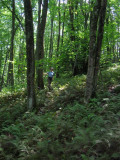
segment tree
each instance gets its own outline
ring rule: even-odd
[[[120,20],[120,15],[118,13],[120,12],[120,8],[119,5],[120,7],[118,0],[114,1],[108,1],[107,8],[105,26],[105,31],[103,41],[103,49],[104,51],[101,56],[102,66],[107,67],[107,66],[113,64],[111,63],[115,63],[119,61],[119,50],[118,52],[119,44],[119,38],[117,37],[120,37],[119,26],[120,22],[119,18]]]
[[[44,89],[43,74],[43,65],[41,64],[41,60],[43,60],[44,56],[44,34],[46,21],[47,13],[48,4],[48,0],[44,0],[43,10],[42,11],[42,15],[40,15],[41,11],[41,6],[42,2],[43,1],[39,0],[39,5],[38,16],[38,20],[37,35],[36,50],[36,55],[38,63],[37,66],[37,83],[38,89]]]
[[[59,53],[60,41],[60,36],[61,24],[61,20],[60,7],[60,0],[59,1],[59,12],[58,10],[59,14],[58,12],[59,16],[59,25],[58,32],[57,45],[57,51],[56,49],[57,56],[56,54],[57,58],[59,57]],[[58,63],[57,66],[57,68],[56,77],[59,78],[59,71],[60,67]]]
[[[26,44],[27,60],[27,86],[28,102],[28,109],[32,109],[36,107],[35,89],[34,83],[35,71],[35,67],[34,50],[34,40],[33,25],[33,21],[32,10],[31,1],[29,0],[24,0],[24,4],[25,20],[25,24],[26,40]]]
[[[3,72],[1,77],[0,78],[1,79],[0,86],[0,92],[1,92],[4,82],[4,78],[6,66],[8,57],[9,49],[8,49],[6,53],[6,56],[4,64]]]
[[[53,49],[54,35],[54,22],[56,14],[56,10],[58,10],[56,8],[57,4],[56,6],[56,2],[57,1],[53,0],[49,2],[49,6],[50,16],[50,23],[51,21],[50,26],[51,24],[50,29],[51,27],[50,32],[50,40],[49,53],[49,57],[51,60],[53,53]]]
[[[83,4],[83,0],[82,0],[79,2],[78,0],[72,1],[73,0],[68,0],[69,10],[69,15],[70,19],[69,24],[69,34],[71,42],[70,42],[72,47],[71,48],[71,54],[75,55],[72,57],[71,62],[73,73],[74,76],[82,73],[86,73],[87,59],[88,54],[87,54],[88,49],[87,45],[88,41],[88,28],[89,10],[89,4],[85,0]]]
[[[104,23],[106,11],[107,4],[107,0],[96,0],[96,4],[95,2],[93,10],[91,13],[90,26],[90,35],[89,52],[88,70],[87,75],[86,87],[85,98],[85,103],[88,103],[91,97],[95,95],[97,83],[97,79],[99,68],[100,56],[102,43],[104,28]]]
[[[14,73],[13,64],[14,50],[13,51],[14,47],[14,43],[15,29],[15,0],[12,0],[12,25],[11,38],[11,42],[10,55],[10,59],[8,69],[8,80],[7,80],[9,85],[12,86],[14,86]]]
[[[66,71],[71,74],[71,70],[74,75],[79,74],[86,74],[88,66],[89,43],[90,35],[89,37],[90,29],[90,13],[93,9],[94,4],[99,1],[87,0],[48,0],[49,4],[48,6],[49,10],[46,14],[46,19],[42,17],[44,11],[44,7],[45,1],[41,0],[40,11],[38,14],[38,1],[32,1],[33,19],[35,28],[34,29],[34,36],[38,35],[38,39],[42,39],[38,41],[36,36],[35,40],[36,46],[36,52],[39,56],[36,56],[36,71],[37,85],[40,89],[44,88],[43,73],[43,69],[46,70],[52,65],[55,69],[55,73],[59,69],[58,73],[64,74]],[[118,0],[109,0],[107,6],[107,10],[104,28],[105,32],[104,33],[100,63],[100,67],[104,68],[114,63],[119,62],[120,58],[120,48],[119,44],[120,30],[119,2]],[[27,77],[25,73],[27,69],[26,55],[25,46],[24,24],[23,7],[23,1],[15,1],[15,26],[13,46],[14,75],[14,87],[25,87],[26,83]],[[9,62],[13,61],[9,59],[9,55],[12,50],[10,50],[12,45],[12,35],[11,37],[12,25],[11,27],[12,21],[13,9],[11,3],[9,3],[9,0],[1,0],[0,3],[0,67],[0,71],[1,75],[0,78],[1,88],[5,87],[7,83],[8,69]],[[100,15],[99,13],[99,15],[97,23],[97,27],[95,44],[97,43],[98,31]],[[39,29],[39,34],[37,29],[38,21],[40,22],[38,29]],[[40,15],[40,20],[38,19],[38,15]],[[43,27],[45,23],[45,28]],[[7,54],[7,59],[5,58]],[[43,23],[43,19],[45,20]]]

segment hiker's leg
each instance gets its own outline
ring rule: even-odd
[[[48,77],[48,85],[49,91],[50,91],[52,87],[51,86],[52,78]]]
[[[48,87],[50,91],[50,80],[48,76]]]

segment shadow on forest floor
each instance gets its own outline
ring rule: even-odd
[[[26,101],[27,97],[25,91],[8,95],[0,97],[0,142],[0,160],[17,160],[37,160],[41,159],[46,160],[71,160],[69,159],[78,160],[119,160],[120,156],[120,92],[119,81],[120,73],[117,68],[117,70],[110,70],[102,73],[102,83],[100,80],[98,83],[98,92],[96,98],[91,99],[90,103],[87,105],[83,104],[85,82],[86,76],[77,76],[70,79],[64,79],[64,83],[62,83],[62,80],[55,79],[53,83],[53,91],[49,92],[47,88],[37,93],[37,102],[38,110],[37,114],[34,112],[29,112],[26,107]]]

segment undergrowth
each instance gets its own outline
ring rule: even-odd
[[[38,112],[29,112],[26,107],[26,92],[19,92],[5,95],[1,93],[0,102],[0,147],[0,160],[69,160],[120,160],[120,108],[119,110],[120,103],[120,89],[115,88],[115,85],[118,85],[120,72],[118,72],[119,68],[113,69],[101,73],[103,82],[99,78],[98,93],[96,97],[90,101],[89,105],[84,105],[83,100],[84,96],[85,76],[77,76],[70,79],[62,79],[60,80],[56,79],[53,84],[54,91],[48,92],[47,88],[44,90],[37,93],[37,100]],[[113,90],[109,92],[109,86],[114,86]],[[104,86],[102,85],[104,82]]]

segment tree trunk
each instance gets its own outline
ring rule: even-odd
[[[71,41],[75,41],[75,34],[74,21],[74,16],[73,12],[74,14],[74,9],[73,4],[71,0],[68,0],[69,7],[70,21],[70,31],[71,29],[70,33],[70,37]]]
[[[44,34],[46,22],[47,12],[48,4],[48,0],[44,0],[44,3],[42,12],[41,21],[39,17],[38,19],[38,26],[37,37],[36,52],[38,62],[37,69],[37,81],[38,89],[44,89],[43,73],[43,63],[42,65],[41,60],[43,60],[44,56],[44,42],[43,44],[44,38]],[[38,17],[40,16],[39,14]]]
[[[10,59],[8,69],[8,76],[7,80],[8,84],[9,85],[13,87],[14,85],[14,73],[13,64],[14,50],[14,42],[15,28],[15,0],[12,0],[12,27],[11,38],[11,42],[10,55]]]
[[[25,33],[25,32],[22,22],[23,17],[21,16],[20,18],[17,14],[16,15],[14,11],[14,15],[16,19],[19,23],[20,30],[21,29],[22,29],[24,33]],[[12,11],[11,8],[6,4],[10,4],[9,3],[5,3],[5,1],[1,0],[2,4],[11,12],[13,13],[13,9]]]
[[[65,23],[65,19],[66,13],[65,15],[66,11],[66,7],[64,3],[64,0],[63,1],[63,9],[64,11],[63,16],[62,29],[62,33],[61,38],[62,36],[61,41],[61,45],[63,45],[64,39],[64,33]]]
[[[28,109],[30,109],[30,110],[35,108],[36,107],[35,90],[34,84],[35,68],[34,51],[34,38],[33,27],[33,23],[32,10],[31,1],[29,0],[24,0],[24,4],[25,18],[25,24],[26,40],[26,44],[27,60],[27,86],[28,102]]]
[[[57,55],[58,57],[58,53],[60,44],[60,32],[61,24],[61,20],[60,7],[60,0],[59,1],[59,25],[58,34],[57,47]]]
[[[49,54],[49,58],[52,58],[53,50],[53,18],[51,18],[51,29],[50,42],[50,47]]]
[[[2,66],[2,60],[3,50],[1,46],[0,54],[1,52],[0,57],[0,81],[1,79],[1,75],[2,71],[1,73],[2,68],[1,70]]]
[[[89,55],[88,68],[87,77],[86,86],[85,99],[85,103],[88,103],[91,97],[95,95],[97,83],[98,72],[99,70],[99,65],[101,50],[103,36],[104,22],[106,10],[107,2],[107,0],[97,0],[92,13],[91,12],[90,29],[90,38]]]
[[[59,1],[59,26],[58,33],[57,46],[57,55],[56,53],[57,59],[59,57],[59,53],[60,39],[60,32],[61,24],[61,20],[60,7],[60,0]],[[56,78],[59,78],[59,71],[60,67],[58,63],[57,66]]]
[[[25,40],[20,38],[19,51],[19,57],[18,70],[18,82],[22,82],[20,81],[24,82],[25,81],[24,70],[25,70],[24,65],[25,60],[24,56],[25,58],[24,53],[23,47],[24,41]],[[20,33],[21,35],[21,32]]]
[[[64,14],[62,27],[62,38],[61,43],[63,46],[64,38],[64,32],[65,20],[65,12],[64,10]]]
[[[74,34],[78,31],[77,30],[74,26],[74,22],[76,18],[77,20],[77,15],[74,14],[76,10],[77,13],[77,6],[78,2],[76,0],[76,4],[74,1],[70,0],[68,0],[69,5],[69,9],[70,21],[70,39],[72,42],[72,44],[74,44],[73,52],[76,53],[74,62],[72,59],[71,61],[73,73],[74,76],[79,74],[78,61],[78,52],[77,54],[78,44],[76,42],[77,38],[76,40],[76,35]]]
[[[1,92],[4,82],[4,78],[6,66],[7,62],[10,49],[8,49],[6,53],[6,56],[4,64],[3,71],[1,78],[0,88],[0,92]]]

